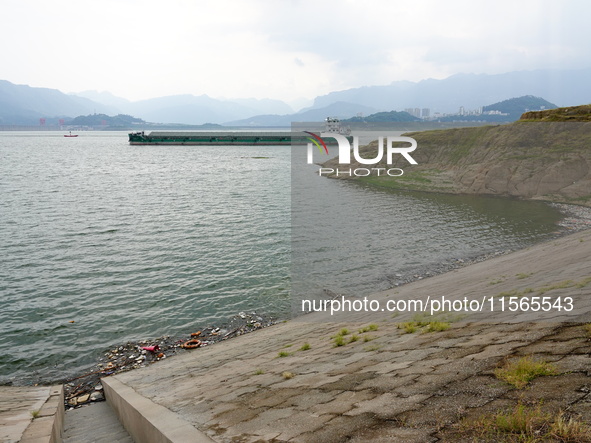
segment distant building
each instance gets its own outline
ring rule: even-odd
[[[430,108],[423,108],[421,112],[421,118],[426,119],[430,117]]]

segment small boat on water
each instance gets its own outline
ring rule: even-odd
[[[70,134],[64,134],[64,137],[78,137],[78,134],[72,134],[70,130],[69,133]]]

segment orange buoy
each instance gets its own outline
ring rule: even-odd
[[[196,331],[198,332],[191,333],[191,337],[197,337],[201,335],[201,331]]]
[[[201,341],[196,339],[191,339],[181,345],[184,349],[193,349],[198,347],[201,345]]]

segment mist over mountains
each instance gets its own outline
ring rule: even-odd
[[[315,98],[314,107],[320,107],[339,101],[352,102],[384,110],[401,110],[405,108],[416,107],[420,108],[427,107],[438,112],[447,113],[457,112],[460,105],[468,109],[483,106],[515,97],[527,95],[541,97],[562,107],[591,102],[591,89],[588,84],[591,73],[591,69],[583,70],[549,70],[521,71],[495,75],[479,74],[457,74],[442,80],[427,79],[416,83],[403,81],[384,86],[375,86],[356,88],[331,93]]]
[[[39,125],[39,118],[68,120],[80,115],[102,113],[110,115],[127,114],[150,122],[161,123],[198,124],[211,123],[247,126],[287,126],[293,121],[319,121],[328,116],[346,118],[378,112],[401,111],[407,108],[430,108],[432,112],[455,113],[461,106],[466,109],[477,108],[514,97],[529,95],[543,98],[559,106],[569,106],[591,103],[591,89],[588,85],[591,69],[575,70],[549,70],[521,71],[495,75],[481,74],[457,74],[442,80],[428,79],[417,82],[397,81],[388,85],[353,88],[316,97],[312,106],[296,111],[282,100],[266,99],[216,99],[205,95],[195,96],[190,94],[167,96],[132,102],[107,92],[86,91],[75,94],[66,94],[55,89],[30,87],[0,80],[0,125]]]
[[[0,80],[0,125],[38,125],[40,118],[45,118],[49,121],[61,119],[71,119],[80,115],[97,114],[127,114],[151,122],[188,124],[223,123],[231,120],[242,119],[261,114],[290,114],[294,112],[290,106],[280,100],[266,99],[242,99],[226,100],[214,99],[206,95],[196,96],[187,94],[161,97],[132,102],[107,92],[85,91],[78,94],[66,94],[55,89],[30,87],[26,85],[16,85],[5,80]]]
[[[74,117],[78,115],[97,112],[112,113],[112,108],[80,96],[67,95],[55,89],[43,88],[34,88],[24,85],[16,85],[4,80],[0,80],[0,125],[15,124],[20,125],[39,124],[38,118],[53,118]]]

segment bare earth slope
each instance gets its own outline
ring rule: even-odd
[[[442,192],[512,196],[529,199],[539,199],[591,206],[591,123],[589,119],[591,105],[586,107],[566,108],[525,114],[520,121],[507,125],[426,131],[404,134],[417,140],[418,146],[412,155],[419,165],[411,165],[401,156],[394,156],[395,163],[391,166],[381,163],[375,167],[396,167],[405,170],[402,177],[364,177],[356,179],[376,185],[395,188]],[[362,158],[374,158],[377,145],[377,140],[361,150]],[[325,163],[326,167],[338,168],[337,159]],[[352,163],[351,168],[368,167],[364,165]]]

